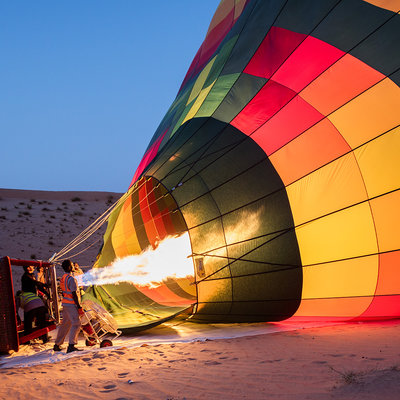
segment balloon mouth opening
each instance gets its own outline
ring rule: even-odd
[[[183,215],[172,194],[174,190],[169,190],[155,178],[146,176],[138,180],[129,190],[127,198],[116,213],[113,231],[120,233],[130,229],[137,239],[128,243],[123,240],[121,235],[111,237],[114,256],[108,261],[100,259],[97,266],[86,273],[83,278],[85,286],[92,286],[92,294],[103,303],[110,301],[107,308],[112,314],[121,329],[160,323],[184,311],[190,312],[197,301],[197,288],[195,280],[195,267],[199,262],[194,260],[189,232]],[[118,301],[111,301],[112,298]]]

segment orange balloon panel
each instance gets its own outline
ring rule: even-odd
[[[370,305],[372,301],[373,297],[354,297],[350,298],[326,298],[320,299],[302,300],[300,305],[293,317],[293,319],[302,319],[309,320],[312,315],[314,320],[318,320],[318,318],[325,320],[332,320],[339,319],[337,320],[351,319],[363,313]]]
[[[392,81],[388,78],[386,78],[369,89],[343,106],[338,110],[328,116],[329,120],[333,123],[353,149],[382,134],[387,131],[392,129],[400,124],[400,93],[400,88]]]
[[[382,252],[392,251],[400,249],[400,237],[399,233],[400,219],[400,192],[398,190],[376,198],[370,201],[373,216],[376,229],[379,249]]]
[[[270,155],[270,159],[286,186],[335,159],[348,152],[350,148],[338,131],[328,119],[324,119],[310,128],[302,134],[274,153]]]
[[[327,115],[339,108],[344,104],[357,96],[381,80],[385,78],[385,76],[353,56],[346,54],[335,63],[306,87],[299,95],[323,114]]]

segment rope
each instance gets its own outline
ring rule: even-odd
[[[102,214],[90,225],[86,228],[77,236],[70,242],[66,245],[58,252],[55,255],[52,259],[52,263],[53,262],[61,261],[62,257],[63,257],[85,241],[99,229],[108,219],[111,213],[116,207],[119,204],[124,201],[128,194],[128,191],[119,199],[115,202]],[[84,250],[76,254],[80,254],[85,251],[97,242],[94,242]]]

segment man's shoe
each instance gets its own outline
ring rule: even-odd
[[[53,348],[54,351],[61,351],[62,349],[59,345],[55,344]]]
[[[43,344],[47,344],[45,343],[49,342],[50,339],[51,338],[46,335],[45,335],[41,337]]]
[[[76,351],[81,351],[83,350],[76,347],[74,346],[76,345],[70,344],[69,345],[67,349],[67,353],[73,352]]]

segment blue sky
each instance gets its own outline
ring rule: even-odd
[[[0,8],[0,127],[1,147],[0,188],[52,190],[126,191],[137,167],[154,132],[175,97],[192,60],[203,40],[220,0],[156,0],[152,1],[126,0],[74,0],[62,1],[40,0],[1,1]]]

